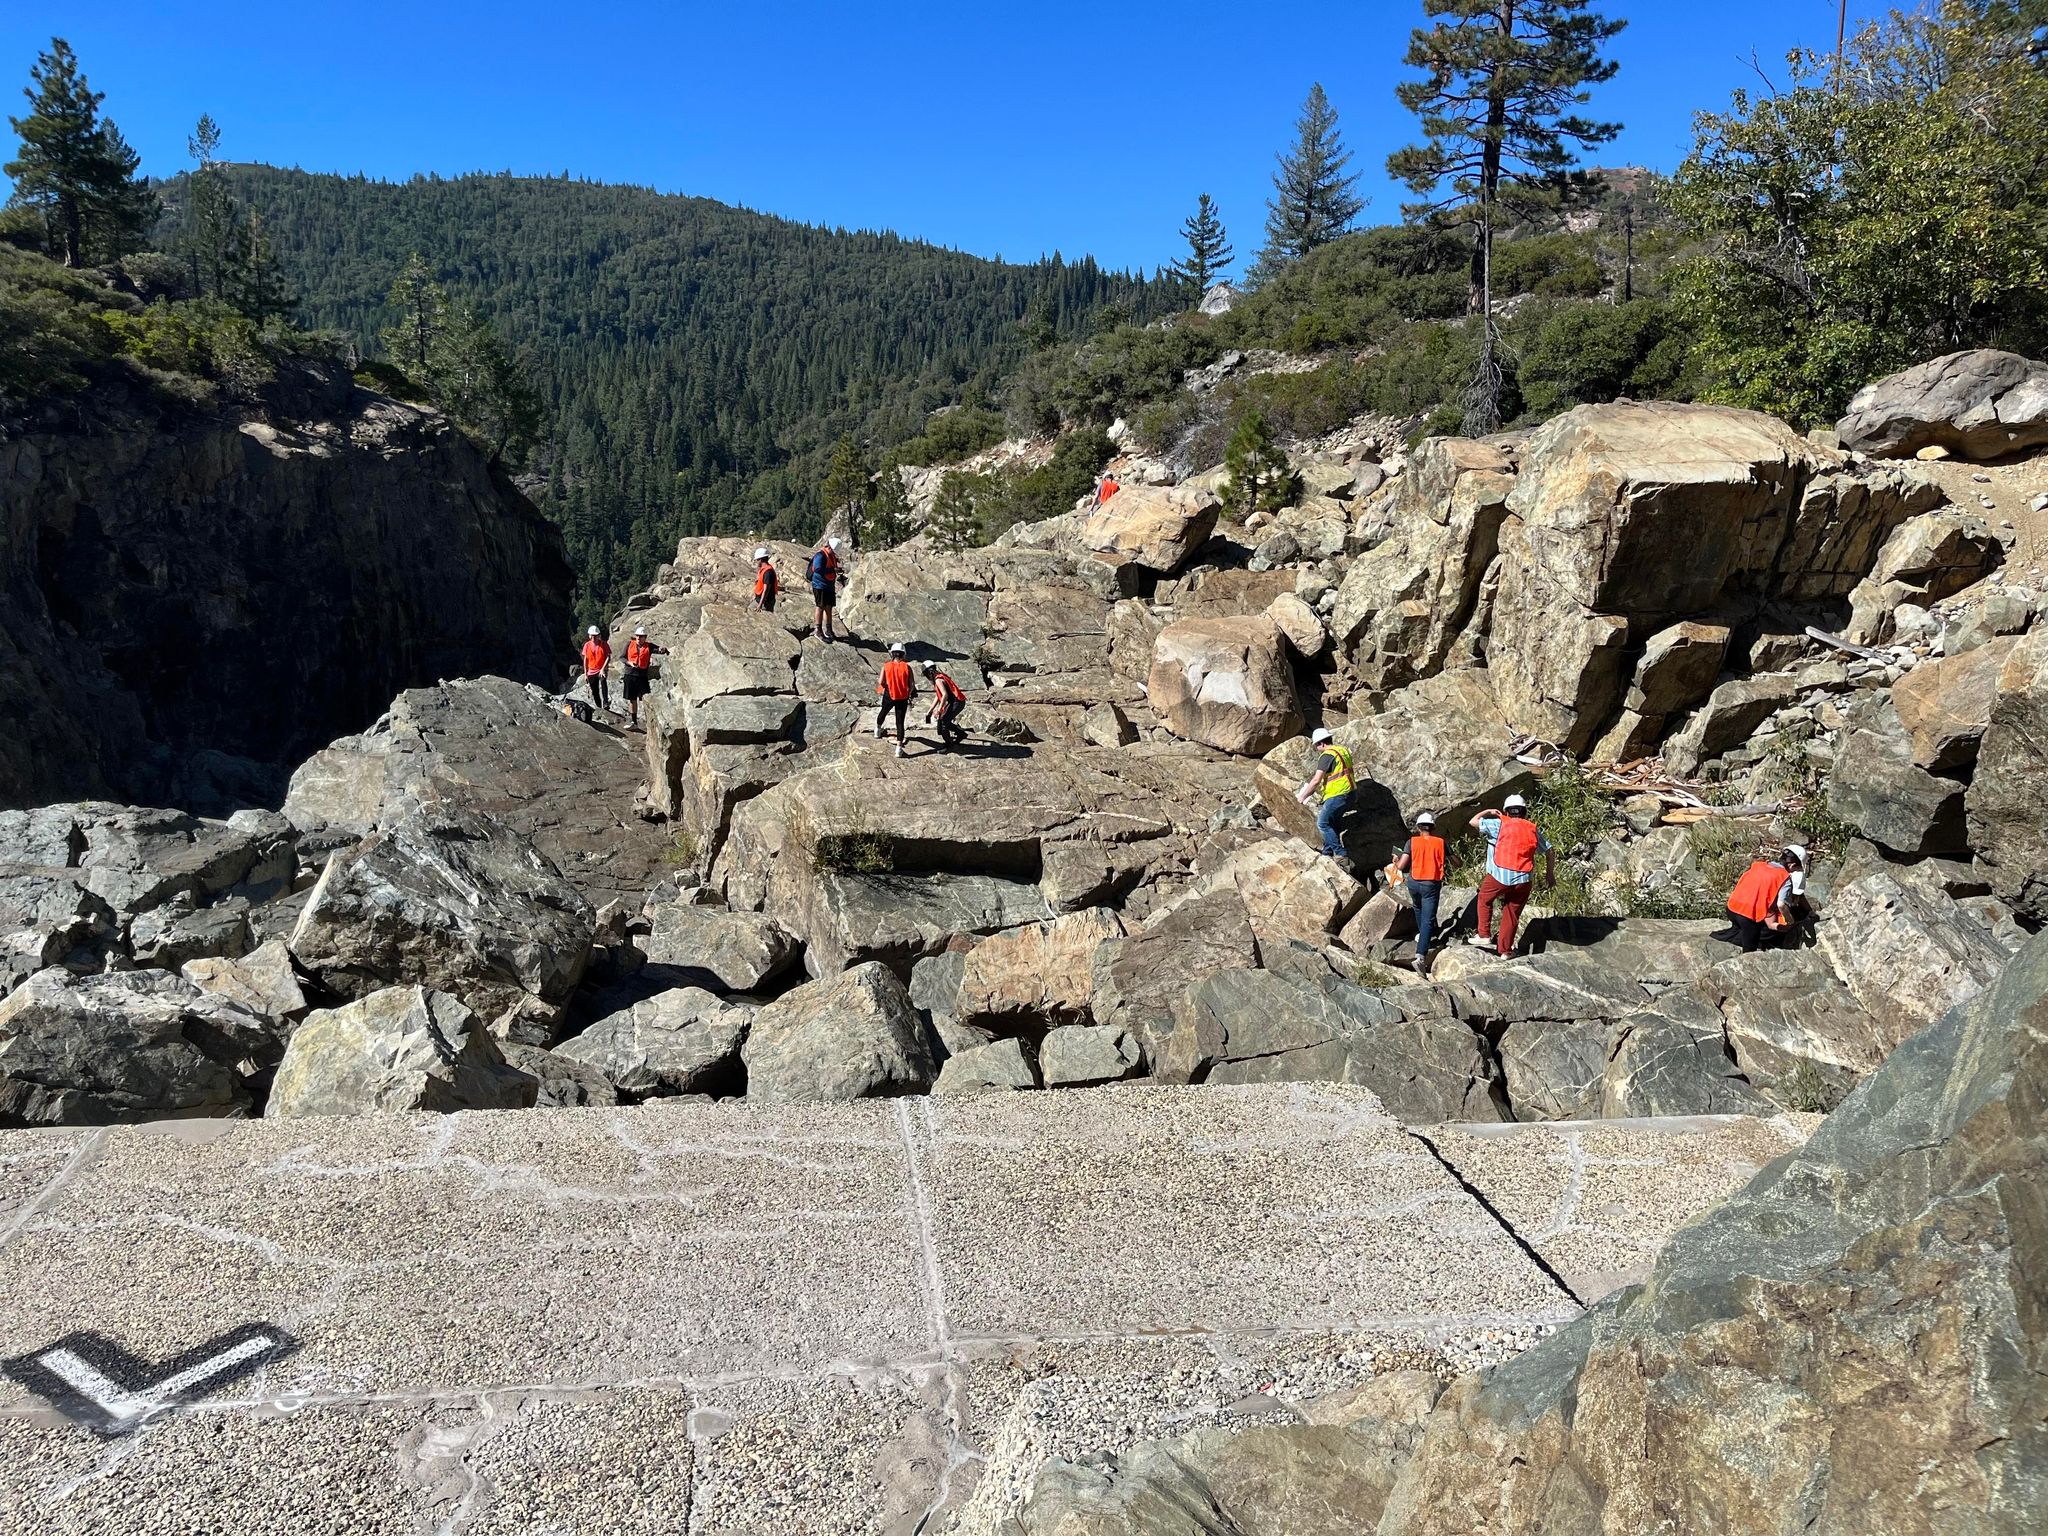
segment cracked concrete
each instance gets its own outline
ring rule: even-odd
[[[791,1107],[679,1101],[623,1110],[202,1123],[0,1136],[0,1355],[25,1354],[81,1327],[158,1360],[250,1321],[277,1324],[300,1339],[297,1352],[121,1441],[100,1441],[10,1383],[0,1383],[0,1529],[95,1532],[610,1533],[988,1533],[1041,1459],[1213,1423],[1258,1423],[1398,1364],[1451,1369],[1520,1349],[1576,1310],[1516,1237],[1589,1293],[1641,1266],[1671,1229],[1805,1134],[1793,1121],[1436,1128],[1443,1163],[1362,1090],[1325,1084],[1183,1089],[1137,1086],[1056,1094]]]

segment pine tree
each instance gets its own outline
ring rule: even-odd
[[[238,222],[229,286],[223,295],[232,306],[260,325],[289,319],[297,308],[298,296],[279,263],[260,214],[252,208]]]
[[[403,265],[389,292],[387,303],[397,314],[396,321],[381,332],[380,339],[395,364],[423,385],[427,383],[437,343],[448,322],[449,305],[447,296],[422,257],[416,250]]]
[[[866,513],[858,534],[859,546],[864,549],[879,549],[892,547],[908,536],[910,511],[901,473],[895,463],[889,463],[881,471],[875,496],[867,505]]]
[[[1225,459],[1226,479],[1219,491],[1226,510],[1241,521],[1259,511],[1276,511],[1292,503],[1296,480],[1285,453],[1278,447],[1261,413],[1252,410],[1243,417],[1227,444]]]
[[[1214,201],[1205,191],[1200,194],[1196,211],[1181,227],[1181,233],[1188,243],[1188,255],[1166,270],[1187,287],[1190,304],[1198,304],[1211,285],[1224,271],[1234,255]]]
[[[1491,303],[1493,245],[1505,191],[1555,192],[1583,149],[1611,141],[1621,125],[1593,121],[1572,110],[1587,101],[1587,87],[1611,79],[1618,65],[1602,56],[1602,46],[1625,26],[1588,9],[1589,0],[1424,0],[1424,11],[1436,24],[1415,30],[1405,62],[1423,75],[1396,88],[1400,101],[1419,116],[1425,141],[1390,156],[1389,173],[1429,200],[1408,210],[1415,217],[1461,212],[1475,225],[1470,310],[1481,318],[1480,359],[1466,406],[1466,430],[1486,433],[1500,426],[1503,379],[1498,328]]]
[[[428,363],[428,381],[434,403],[475,438],[493,458],[516,465],[539,435],[540,402],[525,377],[525,371],[471,307],[465,304],[450,310],[435,339]]]
[[[845,433],[836,443],[826,474],[822,491],[828,521],[843,513],[846,527],[858,537],[870,495],[871,471],[864,452],[851,433]]]
[[[1345,233],[1367,203],[1356,191],[1358,174],[1344,172],[1352,157],[1339,134],[1337,115],[1319,82],[1312,86],[1297,123],[1297,136],[1293,151],[1279,155],[1279,168],[1273,178],[1275,196],[1267,202],[1266,242],[1253,273],[1255,281],[1269,277],[1288,264]]]
[[[228,272],[237,235],[234,204],[224,173],[216,158],[221,135],[211,115],[202,114],[187,145],[197,167],[186,180],[184,214],[177,247],[189,265],[193,297],[222,297],[228,284]]]
[[[142,246],[158,214],[158,200],[138,176],[139,158],[113,123],[98,114],[104,94],[91,91],[69,44],[59,37],[38,59],[24,93],[31,105],[28,116],[9,119],[21,142],[19,156],[3,168],[15,187],[9,205],[38,208],[45,216],[52,246],[70,268],[115,259]]]
[[[976,505],[974,477],[954,469],[944,475],[933,503],[928,530],[935,545],[943,550],[958,552],[979,542],[980,528]]]

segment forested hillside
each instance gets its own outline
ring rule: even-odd
[[[921,432],[932,409],[987,392],[1028,351],[1025,320],[1040,336],[1079,337],[1107,305],[1138,321],[1172,304],[1171,295],[1087,261],[1004,264],[888,235],[814,228],[700,199],[579,181],[480,175],[396,184],[241,165],[231,170],[234,191],[259,210],[310,325],[342,329],[368,349],[388,316],[384,299],[405,258],[419,251],[457,299],[472,302],[508,342],[529,354],[546,409],[542,448],[529,467],[538,501],[563,527],[591,614],[606,609],[672,553],[678,535],[758,530],[803,538],[817,526],[827,454],[846,430],[881,449]]]

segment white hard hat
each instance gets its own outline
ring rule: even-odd
[[[1792,844],[1785,847],[1784,852],[1786,856],[1795,858],[1804,866],[1808,861],[1808,850],[1802,845]]]
[[[643,625],[634,630],[635,637],[646,637],[647,631]]]
[[[1311,738],[1312,744],[1320,744],[1333,739],[1333,734],[1328,728],[1317,728],[1312,734]]]
[[[1434,826],[1435,818],[1430,812],[1421,812],[1415,818],[1415,824],[1419,826]]]
[[[892,643],[889,649],[892,654],[901,654],[905,653],[905,646],[900,642]]]
[[[827,539],[827,544],[829,548],[836,549],[841,546],[841,539],[836,536]]]
[[[1527,805],[1526,799],[1520,794],[1516,793],[1508,796],[1504,802],[1504,809],[1526,809]]]
[[[594,637],[599,636],[601,632],[598,626],[593,625],[588,628],[588,635]]]
[[[771,551],[765,546],[757,548],[754,552],[753,558],[757,560],[763,560],[771,558]]]

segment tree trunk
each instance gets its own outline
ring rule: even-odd
[[[74,269],[83,267],[83,227],[82,212],[75,197],[63,196],[59,203],[65,266]]]
[[[1503,46],[1503,58],[1493,66],[1488,83],[1488,100],[1479,197],[1479,235],[1474,257],[1477,270],[1477,311],[1481,328],[1481,352],[1467,413],[1467,429],[1484,434],[1499,429],[1502,371],[1498,357],[1498,334],[1491,303],[1491,261],[1507,112],[1505,60],[1509,47]],[[1517,0],[1506,0],[1497,14],[1504,44],[1511,44]]]

